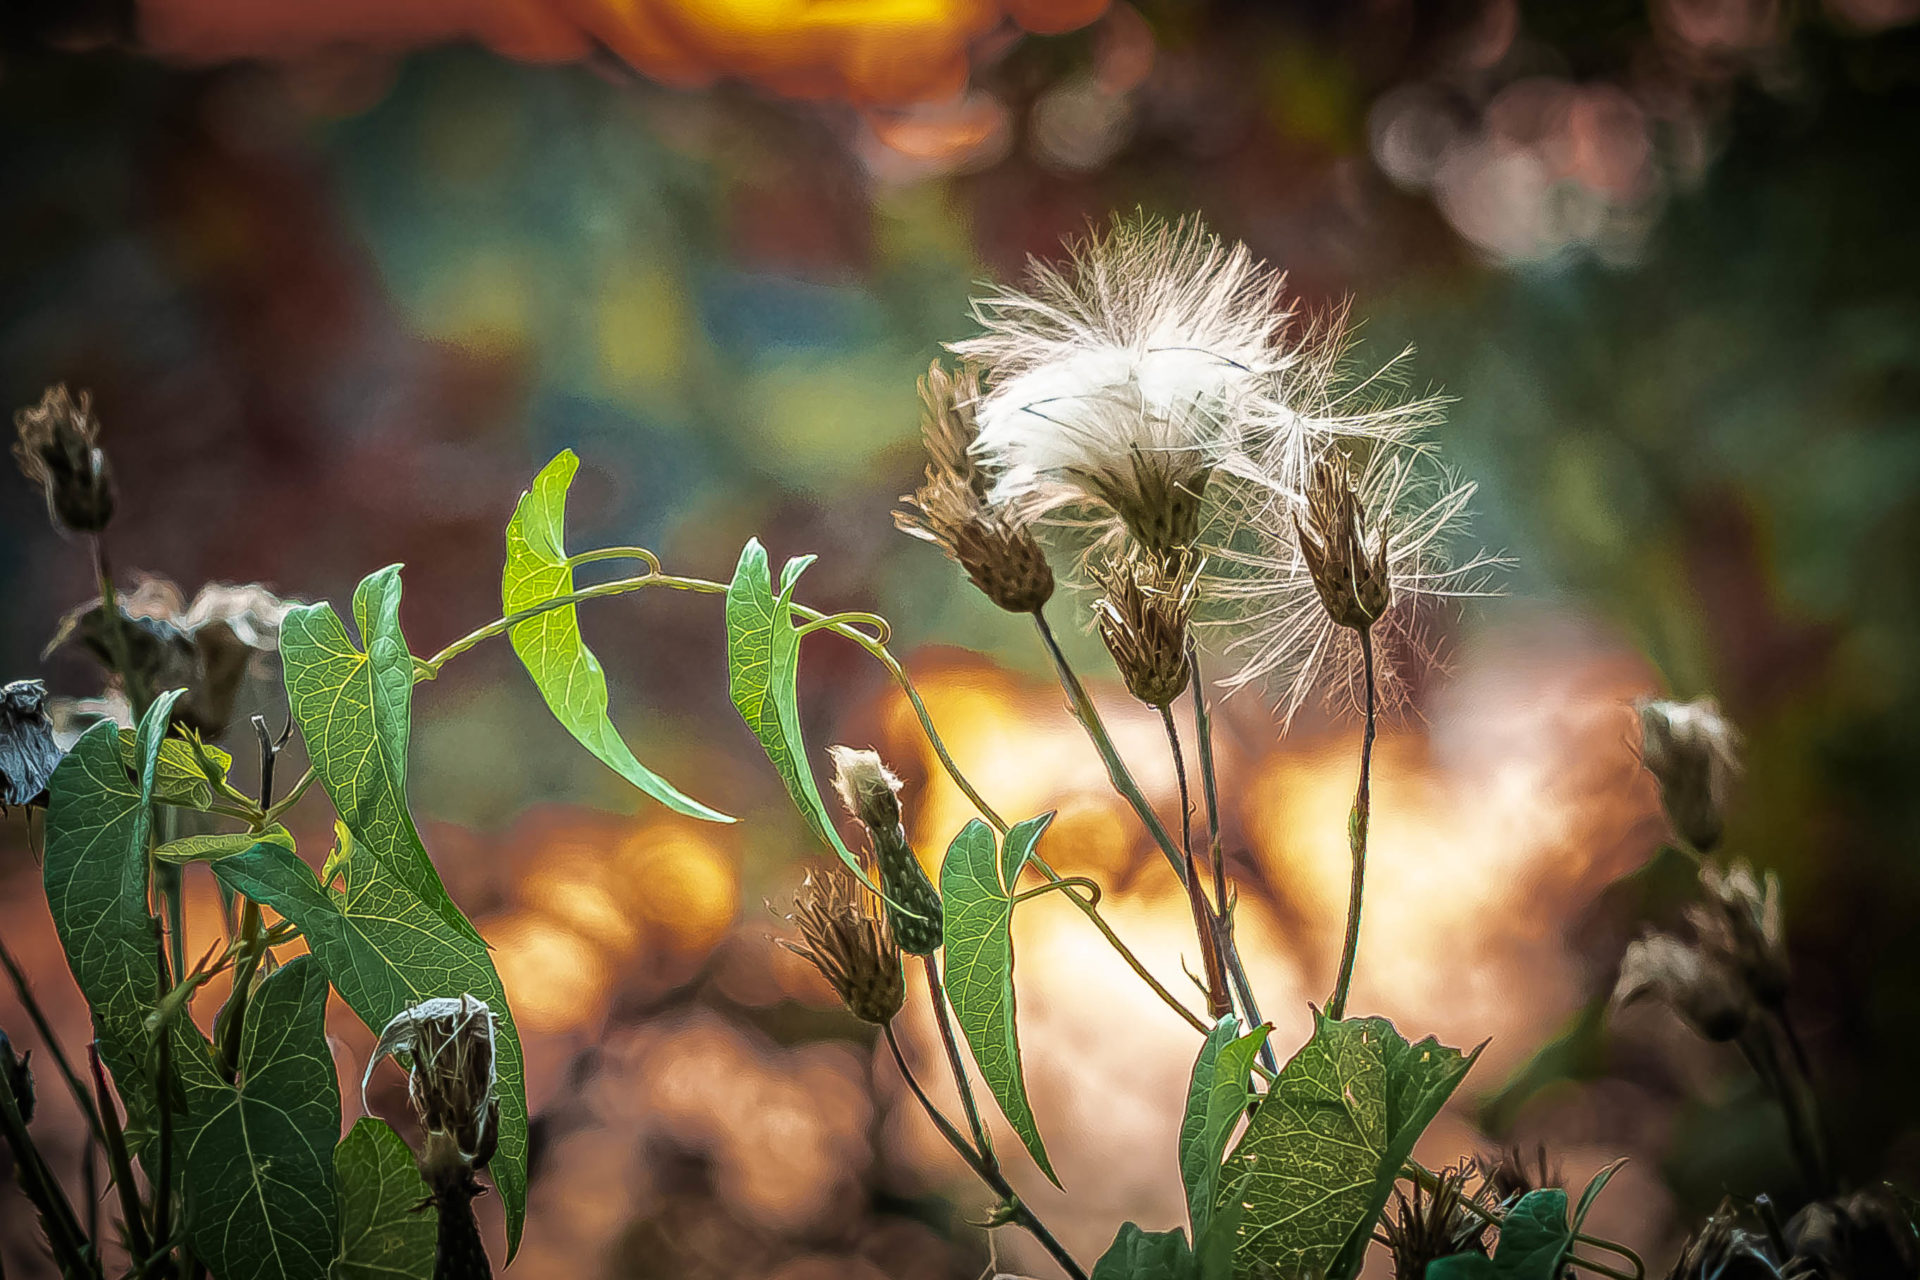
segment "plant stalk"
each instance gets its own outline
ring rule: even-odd
[[[1345,938],[1336,984],[1327,1006],[1328,1016],[1337,1021],[1344,1016],[1356,958],[1361,921],[1370,809],[1370,777],[1373,751],[1377,729],[1377,693],[1374,654],[1370,629],[1361,629],[1359,633],[1365,677],[1365,717],[1358,784],[1349,826],[1352,869]]]
[[[1170,704],[1158,707],[1175,766],[1181,805],[1184,871],[1183,877],[1206,975],[1209,1015],[1216,1021],[1232,1011],[1232,1000],[1220,951],[1221,936],[1214,910],[1208,904],[1192,851],[1191,829],[1192,807],[1185,764],[1176,724]]]
[[[992,1147],[977,1106],[949,1014],[935,956],[930,953],[922,957],[929,988],[931,1001],[948,1061],[976,1147],[987,1162],[994,1162]]]
[[[24,973],[4,942],[0,940],[0,966],[6,969],[19,999],[48,1054],[52,1059],[88,1123],[93,1140],[104,1142],[105,1136],[100,1113],[96,1108],[92,1093],[83,1084],[60,1044]]]

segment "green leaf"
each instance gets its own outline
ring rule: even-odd
[[[261,832],[213,833],[185,837],[163,844],[154,850],[153,855],[157,861],[179,864],[201,861],[210,861],[243,852],[257,843],[275,843],[291,850],[295,847],[293,839],[283,826],[276,824]]]
[[[1128,1221],[1121,1226],[1109,1248],[1095,1264],[1089,1280],[1199,1280],[1200,1266],[1180,1229],[1161,1232],[1148,1232]]]
[[[992,830],[975,818],[954,837],[941,867],[940,884],[945,913],[944,939],[947,968],[946,991],[979,1070],[1000,1108],[1043,1173],[1059,1186],[1040,1136],[1026,1091],[1017,1034],[1013,974],[1014,956],[1010,928],[1014,903],[1008,885],[1000,879],[1003,866],[1018,870],[1053,814],[1021,822],[1009,831],[1007,844],[1021,846],[1001,863]]]
[[[138,782],[130,782],[114,725],[104,722],[88,730],[57,767],[50,780],[43,875],[48,904],[73,976],[92,1010],[96,1036],[136,1128],[154,1093],[145,1065],[150,1038],[145,1022],[159,991],[157,937],[149,909],[148,846],[162,738],[172,707],[184,690],[172,690],[157,697],[140,725],[133,751]]]
[[[792,620],[792,594],[799,575],[815,557],[790,559],[782,569],[780,595],[774,596],[767,553],[756,537],[746,543],[726,595],[727,650],[730,698],[749,729],[756,735],[809,829],[868,887],[885,898],[884,892],[869,878],[860,861],[844,844],[830,819],[806,759],[797,706],[798,635]]]
[[[1223,1158],[1228,1141],[1252,1098],[1248,1074],[1271,1029],[1264,1025],[1243,1036],[1239,1034],[1239,1020],[1230,1013],[1218,1020],[1204,1042],[1191,1074],[1186,1108],[1179,1136],[1180,1162],[1194,1240],[1206,1241],[1215,1205],[1219,1200]]]
[[[1477,1254],[1456,1255],[1437,1259],[1428,1265],[1427,1280],[1559,1280],[1574,1231],[1567,1221],[1567,1194],[1556,1188],[1531,1191],[1506,1213],[1492,1260]]]
[[[431,1274],[436,1250],[437,1210],[426,1202],[429,1192],[408,1146],[384,1121],[370,1117],[360,1119],[334,1152],[340,1226],[339,1251],[332,1265],[332,1280],[413,1280]]]
[[[608,689],[601,664],[582,640],[575,606],[570,604],[544,612],[511,628],[511,644],[556,718],[581,744],[622,777],[677,813],[712,821],[730,823],[733,819],[688,797],[637,761],[608,718]],[[506,531],[506,557],[502,583],[502,612],[512,615],[575,591],[573,572],[564,549],[564,516],[568,490],[579,464],[575,453],[565,449],[541,471],[520,501]]]
[[[324,603],[293,608],[283,621],[280,644],[289,701],[314,769],[363,854],[391,866],[394,875],[453,929],[478,943],[480,935],[452,901],[419,838],[407,805],[406,779],[414,666],[397,616],[402,588],[397,564],[366,577],[354,592],[352,612],[367,649],[357,649],[331,605]]]
[[[1395,1181],[1423,1131],[1429,1126],[1485,1047],[1484,1043],[1467,1055],[1442,1045],[1432,1036],[1410,1045],[1386,1019],[1374,1018],[1358,1020],[1369,1025],[1377,1036],[1387,1077],[1387,1136],[1367,1212],[1356,1227],[1328,1274],[1341,1278],[1358,1276],[1376,1223],[1391,1194]]]
[[[1388,1080],[1376,1020],[1334,1021],[1315,1011],[1315,1034],[1275,1078],[1233,1154],[1222,1194],[1245,1207],[1235,1265],[1238,1276],[1324,1276],[1367,1211],[1388,1141]]]
[[[399,1013],[429,997],[470,994],[486,1002],[497,1015],[496,1058],[500,1112],[499,1148],[489,1168],[505,1204],[510,1252],[517,1247],[524,1218],[527,1180],[528,1122],[522,1050],[505,995],[485,946],[450,925],[398,878],[389,862],[357,853],[344,867],[345,890],[335,895],[323,888],[310,868],[282,845],[261,842],[245,852],[210,864],[221,881],[234,891],[272,908],[296,925],[346,1003],[376,1035]]]
[[[176,1054],[176,1071],[187,1100],[187,1119],[180,1134],[190,1238],[195,1252],[221,1280],[322,1280],[327,1275],[337,1223],[332,1150],[340,1128],[339,1088],[324,1025],[328,982],[313,958],[302,955],[269,975],[252,997],[242,1036],[242,1071],[238,1088],[223,1080],[204,1051]]]
[[[213,803],[213,786],[192,745],[181,738],[167,738],[161,744],[156,768],[154,799],[171,805],[204,811]],[[129,772],[138,773],[134,729],[120,729],[119,746],[122,763]],[[231,768],[231,755],[217,747],[202,743],[201,749],[222,780]]]

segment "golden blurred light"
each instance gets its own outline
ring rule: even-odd
[[[622,842],[609,869],[623,889],[627,905],[640,919],[659,926],[676,947],[688,951],[703,951],[720,942],[734,922],[739,908],[739,885],[732,859],[705,835],[688,824],[660,820],[633,833]]]
[[[592,1024],[604,1014],[610,975],[603,951],[592,942],[539,912],[522,912],[483,925],[482,932],[493,948],[492,955],[517,1023],[531,1031],[555,1032]]]

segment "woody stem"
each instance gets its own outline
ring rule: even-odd
[[[1327,1015],[1334,1020],[1343,1019],[1354,968],[1360,929],[1370,808],[1370,773],[1377,726],[1377,696],[1374,654],[1370,630],[1362,628],[1359,632],[1365,678],[1365,724],[1362,743],[1359,778],[1349,828],[1352,868],[1345,938],[1336,984],[1328,1003]]]
[[[1028,1231],[1049,1253],[1072,1280],[1087,1280],[1086,1274],[1062,1245],[1018,1196],[992,1159],[975,1150],[935,1105],[918,1082],[907,1062],[890,1023],[884,1029],[885,1038],[904,1081],[943,1138],[981,1180],[1001,1198],[1012,1221]]]

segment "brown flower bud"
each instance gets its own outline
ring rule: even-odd
[[[912,509],[894,513],[898,528],[935,545],[961,566],[975,586],[999,607],[1013,613],[1034,613],[1050,599],[1056,585],[1053,572],[1027,521],[1013,511],[988,504],[987,483],[969,453],[976,433],[972,408],[978,396],[978,372],[964,365],[956,378],[935,362],[919,384],[923,405],[923,435],[930,460],[922,487],[902,499]]]
[[[98,446],[99,424],[92,414],[90,394],[83,390],[76,401],[63,384],[48,388],[38,405],[18,410],[14,418],[18,439],[13,449],[23,474],[42,489],[55,525],[78,533],[98,533],[107,527],[114,513],[115,493],[105,454]]]
[[[1131,693],[1138,701],[1157,708],[1167,707],[1186,689],[1190,675],[1188,638],[1197,574],[1191,555],[1182,555],[1169,564],[1147,556],[1110,560],[1094,569],[1094,575],[1104,594],[1095,607],[1097,629]]]
[[[64,755],[56,741],[53,724],[48,712],[46,686],[38,680],[19,680],[0,686],[0,815],[11,805],[29,805],[44,801],[46,783]]]
[[[1142,550],[1160,562],[1172,564],[1190,550],[1199,535],[1202,501],[1213,472],[1213,464],[1198,450],[1178,448],[1143,450],[1137,444],[1129,446],[1126,465],[1115,463],[1096,469],[1074,468],[1068,470],[1075,480],[1110,506]]]
[[[1392,603],[1392,587],[1387,554],[1387,532],[1383,526],[1374,545],[1369,547],[1366,517],[1345,456],[1330,450],[1315,461],[1306,494],[1307,508],[1305,520],[1296,519],[1296,534],[1311,578],[1330,617],[1337,625],[1364,632],[1384,615]]]
[[[485,1167],[497,1147],[499,1105],[496,1097],[495,1016],[485,1002],[470,995],[430,998],[398,1013],[384,1028],[363,1076],[362,1095],[375,1067],[388,1055],[409,1054],[409,1097],[426,1135],[425,1147],[417,1156],[423,1177],[436,1192],[468,1185],[473,1171]]]
[[[1663,803],[1676,834],[1699,852],[1707,852],[1717,846],[1722,835],[1731,786],[1740,771],[1738,733],[1722,715],[1716,701],[1708,696],[1689,703],[1649,700],[1640,703],[1643,763],[1660,783]]]
[[[1700,877],[1707,901],[1694,905],[1687,914],[1703,946],[1744,977],[1757,1001],[1771,1008],[1779,1008],[1786,998],[1790,974],[1790,963],[1785,943],[1778,877],[1770,870],[1762,881],[1746,861],[1737,861],[1725,870],[1710,863],[1702,864]]]
[[[835,745],[828,749],[835,766],[833,784],[848,809],[866,828],[893,932],[901,949],[915,955],[929,955],[942,945],[944,921],[941,899],[906,837],[898,795],[902,783],[886,767],[876,752]]]
[[[780,945],[811,963],[825,977],[850,1013],[864,1022],[885,1026],[900,1011],[905,1001],[905,980],[900,951],[886,918],[870,892],[838,868],[807,876],[788,919],[800,929],[800,939],[779,939]]]
[[[1431,1189],[1416,1181],[1408,1190],[1397,1190],[1379,1225],[1391,1258],[1394,1280],[1425,1280],[1428,1263],[1443,1257],[1469,1253],[1486,1256],[1488,1223],[1466,1206],[1480,1199],[1470,1184],[1475,1171],[1466,1164],[1439,1169],[1437,1186]]]
[[[1624,955],[1612,1001],[1618,1008],[1648,997],[1658,998],[1680,1016],[1697,1034],[1712,1041],[1732,1041],[1745,1030],[1755,1013],[1752,994],[1741,977],[1715,956],[1670,935],[1654,933],[1630,943]]]

